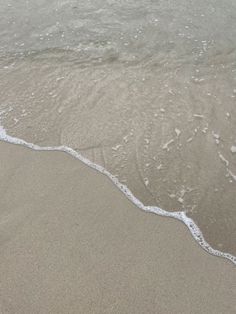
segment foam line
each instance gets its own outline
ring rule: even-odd
[[[138,207],[144,211],[154,213],[161,216],[169,217],[177,219],[183,222],[188,228],[194,238],[198,243],[201,247],[209,253],[216,256],[225,258],[231,261],[236,265],[236,257],[228,253],[219,251],[212,248],[205,240],[202,233],[198,227],[192,219],[186,216],[186,213],[183,211],[169,212],[155,206],[146,206],[132,194],[132,192],[125,185],[120,183],[116,177],[110,173],[103,167],[92,162],[71,148],[66,146],[44,147],[29,143],[24,140],[8,135],[5,129],[0,125],[0,140],[5,142],[24,146],[32,149],[38,151],[60,151],[65,152],[80,160],[85,164],[94,169],[104,174],[125,194],[127,198],[131,201]]]

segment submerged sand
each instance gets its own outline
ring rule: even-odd
[[[191,236],[185,225],[177,221],[142,212],[134,205],[104,176],[91,169],[72,157],[62,152],[38,152],[22,147],[0,142],[0,306],[0,313],[123,313],[236,313],[236,270],[234,265],[226,260],[212,256],[201,249]]]

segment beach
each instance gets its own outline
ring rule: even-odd
[[[0,142],[0,283],[0,314],[47,313],[139,313],[236,313],[236,276],[235,265],[225,259],[215,257],[205,252],[193,238],[185,225],[179,221],[144,212],[139,209],[127,199],[107,177],[83,164],[82,162],[63,152],[39,152],[17,145]]]
[[[178,0],[140,0],[98,0],[0,1],[0,314],[175,314],[232,314],[236,313],[236,109],[236,3],[232,0]]]
[[[236,6],[233,0],[196,1],[188,0],[153,1],[115,0],[76,1],[72,0],[60,1],[56,0],[18,1],[9,0],[0,2],[0,140],[6,135],[15,138],[14,144],[22,140],[31,145],[56,150],[61,146],[86,159],[87,163],[116,178],[116,184],[128,190],[135,204],[142,204],[141,208],[169,217],[174,216],[187,224],[194,238],[209,252],[236,261],[236,213],[235,209],[236,199],[236,102]]]

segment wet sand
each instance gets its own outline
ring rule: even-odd
[[[236,267],[226,260],[212,256],[201,249],[191,236],[185,225],[175,220],[144,213],[137,208],[104,176],[91,169],[72,157],[62,152],[38,152],[22,147],[0,142],[0,313],[128,313],[236,313]]]

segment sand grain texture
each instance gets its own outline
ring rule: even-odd
[[[21,147],[0,142],[0,313],[18,314],[35,313],[103,313],[160,313],[236,313],[236,267],[228,261],[211,256],[202,250],[194,240],[184,225],[177,221],[145,213],[136,208],[106,177],[89,168],[70,156],[60,152],[37,152]]]

